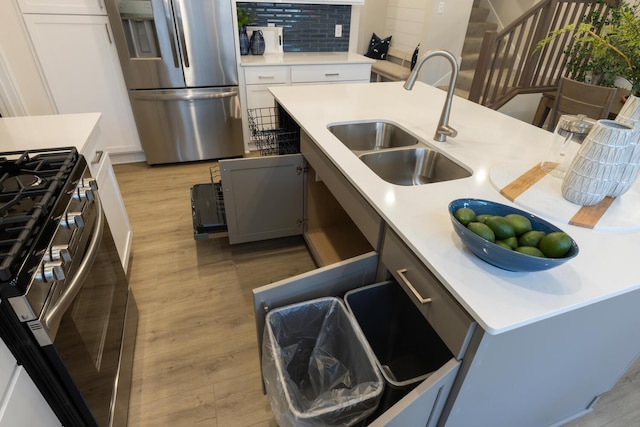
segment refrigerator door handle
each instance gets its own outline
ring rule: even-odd
[[[180,4],[180,0],[174,1],[174,8],[176,15],[176,20],[180,42],[182,50],[183,61],[186,68],[190,67],[189,56],[187,50],[186,41],[183,22],[182,19],[182,13]]]
[[[170,43],[173,59],[175,69],[176,67],[177,69],[180,65],[178,61],[178,57],[176,43],[176,38],[174,30],[173,17],[172,18],[171,0],[163,0],[163,6],[167,27],[169,33]]]
[[[172,92],[155,93],[149,92],[137,91],[135,97],[136,99],[140,100],[171,101],[175,100],[186,101],[195,100],[216,99],[229,98],[238,95],[237,89],[232,91],[222,92],[204,92],[188,94]]]

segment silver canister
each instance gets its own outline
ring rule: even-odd
[[[552,145],[541,165],[542,168],[546,173],[559,178],[563,178],[566,173],[571,162],[577,153],[582,143],[592,128],[596,121],[581,114],[579,115],[562,115],[559,120],[554,132]]]

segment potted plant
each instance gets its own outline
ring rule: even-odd
[[[571,78],[580,81],[587,81],[591,78],[590,83],[606,86],[613,86],[616,78],[621,77],[627,80],[631,86],[631,95],[640,95],[640,6],[638,2],[631,4],[622,0],[617,7],[611,7],[605,16],[595,14],[588,15],[577,25],[573,24],[552,32],[549,36],[538,43],[536,49],[543,47],[560,34],[573,32],[574,44],[564,52],[568,57],[567,64]]]

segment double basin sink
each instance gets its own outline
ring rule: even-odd
[[[335,124],[328,126],[329,131],[358,156],[360,160],[382,179],[393,184],[407,186],[419,185],[454,180],[469,177],[473,173],[464,167],[434,148],[427,145],[400,127],[392,123],[384,121],[369,121],[365,122]]]

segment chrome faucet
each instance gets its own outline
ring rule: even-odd
[[[406,81],[403,87],[407,90],[411,90],[413,87],[423,64],[429,59],[436,56],[441,56],[447,59],[451,65],[452,71],[449,83],[448,91],[434,139],[439,142],[445,142],[447,136],[454,137],[457,135],[457,131],[448,124],[454,90],[458,74],[458,65],[456,59],[450,52],[443,50],[431,50],[421,57]]]

